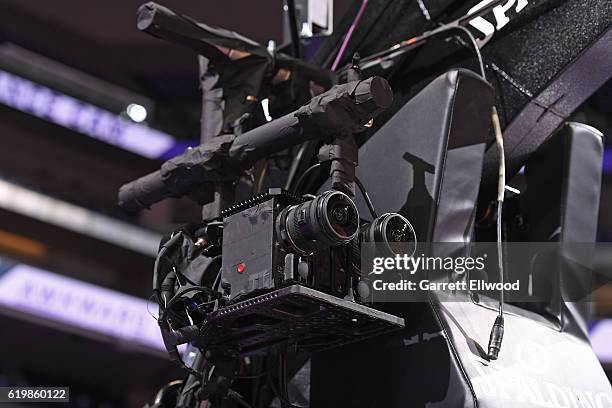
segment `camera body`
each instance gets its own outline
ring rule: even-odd
[[[276,187],[223,211],[223,256],[221,274],[222,285],[229,293],[230,301],[240,300],[271,290],[298,283],[340,297],[347,296],[349,287],[350,257],[354,255],[350,244],[356,237],[359,229],[359,216],[354,203],[349,197],[339,191],[329,191],[312,199],[296,196]]]
[[[370,222],[361,221],[356,205],[350,197],[339,191],[331,190],[312,198],[294,195],[276,187],[223,211],[223,233],[221,279],[222,285],[231,302],[239,301],[269,291],[297,283],[340,298],[354,299],[354,289],[358,288],[359,277],[360,247],[363,242],[378,243],[383,254],[392,256],[396,248],[412,248],[417,243],[412,225],[400,214],[386,213]],[[363,291],[357,290],[358,296],[365,297]]]

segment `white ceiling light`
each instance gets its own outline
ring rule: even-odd
[[[133,103],[127,106],[126,112],[129,117],[135,122],[139,123],[144,121],[147,117],[147,111],[145,107],[141,105]]]

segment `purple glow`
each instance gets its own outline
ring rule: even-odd
[[[603,169],[604,173],[608,174],[612,173],[612,149],[608,147],[605,147],[604,151],[603,160]]]
[[[25,265],[19,264],[0,276],[0,307],[10,309],[97,333],[121,340],[155,349],[164,350],[163,344],[156,320],[149,314],[145,300]]]
[[[183,153],[190,147],[195,147],[199,145],[199,142],[194,140],[195,141],[178,141],[167,151],[163,155],[158,158],[162,160],[167,160],[177,156]]]
[[[19,110],[96,139],[116,146],[151,159],[157,159],[174,147],[175,139],[169,135],[123,118],[115,114],[45,87],[7,72],[0,70],[0,103]]]
[[[601,363],[612,363],[612,319],[604,319],[596,322],[590,329],[590,339],[592,347]]]

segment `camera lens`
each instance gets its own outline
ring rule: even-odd
[[[361,242],[375,243],[382,244],[382,250],[389,255],[402,254],[407,254],[412,255],[416,248],[416,234],[410,222],[404,217],[396,213],[386,213],[375,219],[372,223],[362,227],[361,234]]]
[[[357,208],[351,199],[343,193],[338,191],[328,191],[310,201],[284,209],[279,216],[277,222],[277,230],[281,241],[288,247],[300,254],[305,255],[334,246],[345,244],[352,240],[358,232],[359,218]]]

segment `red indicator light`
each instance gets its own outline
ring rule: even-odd
[[[243,263],[239,263],[236,268],[238,273],[243,273],[245,270],[245,264]]]

